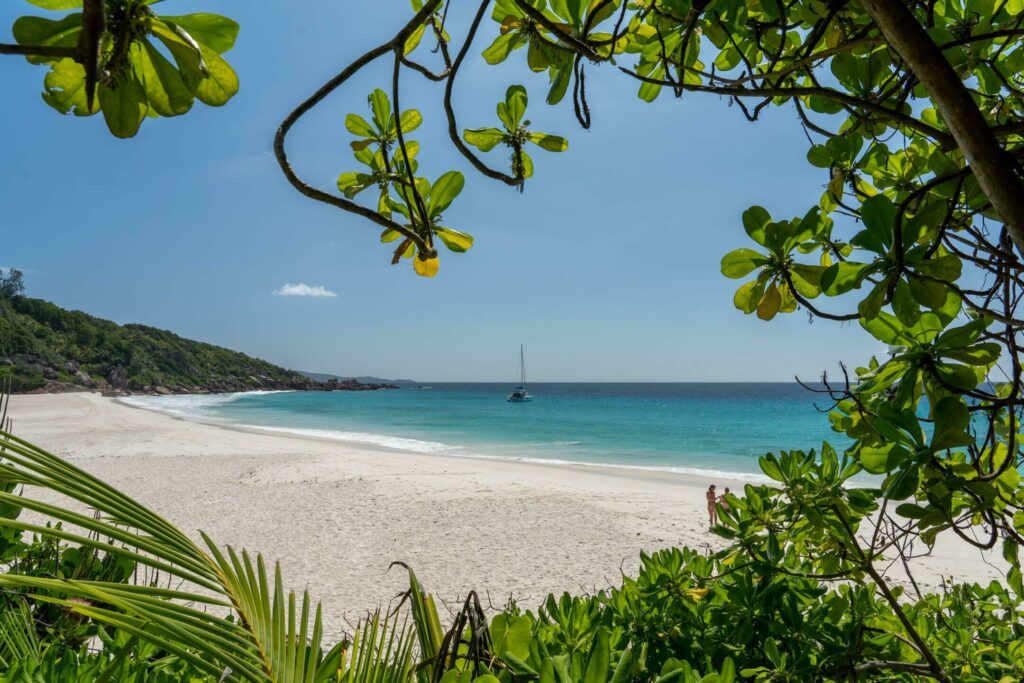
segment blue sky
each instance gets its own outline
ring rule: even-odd
[[[0,77],[7,99],[0,116],[5,139],[0,161],[3,244],[0,265],[24,269],[30,294],[120,322],[141,322],[252,354],[295,369],[440,381],[514,379],[519,343],[526,344],[531,377],[538,381],[728,381],[813,378],[842,359],[857,364],[879,350],[861,330],[789,314],[767,324],[734,310],[730,299],[738,283],[718,274],[721,255],[747,243],[739,217],[750,204],[762,204],[777,216],[802,214],[817,201],[824,178],[803,159],[808,145],[790,109],[771,109],[754,125],[720,99],[695,95],[645,104],[636,98],[636,84],[607,66],[587,71],[593,126],[589,133],[577,127],[568,100],[555,109],[544,104],[547,76],[531,74],[518,54],[500,67],[487,66],[479,55],[492,31],[477,41],[457,84],[455,100],[462,128],[496,124],[494,106],[512,82],[527,86],[534,129],[568,136],[571,149],[560,155],[537,151],[535,177],[522,195],[475,174],[447,142],[440,105],[442,89],[408,72],[402,105],[422,110],[420,171],[432,179],[453,167],[467,174],[466,190],[445,216],[447,225],[473,234],[477,244],[468,254],[443,254],[440,275],[432,280],[415,276],[407,262],[395,267],[375,225],[298,195],[281,175],[271,152],[272,133],[289,110],[358,54],[388,38],[410,13],[405,0],[327,0],[243,2],[168,0],[157,11],[178,14],[201,10],[230,15],[243,25],[239,43],[227,57],[241,77],[242,91],[223,109],[198,106],[184,117],[147,121],[136,139],[121,142],[108,135],[101,119],[62,118],[39,98],[45,71],[13,56],[0,59]],[[360,75],[303,120],[291,135],[289,153],[302,176],[328,190],[340,172],[355,169],[342,119],[349,110],[365,114],[367,92],[390,81],[389,65],[382,62]],[[0,16],[6,42],[11,22],[22,14],[43,13],[27,3],[4,2]],[[302,283],[337,293],[336,297],[274,296],[280,286]],[[501,165],[504,155],[496,150],[487,159]]]

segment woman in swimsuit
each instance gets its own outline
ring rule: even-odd
[[[711,484],[706,493],[707,505],[709,516],[709,527],[713,527],[717,522],[717,511],[716,506],[717,498],[715,489],[715,485]]]

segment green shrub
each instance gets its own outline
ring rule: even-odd
[[[9,387],[12,392],[25,392],[34,390],[45,386],[46,380],[42,372],[35,367],[22,365],[11,366],[5,365],[0,365],[0,386],[4,386],[6,382],[10,382]]]

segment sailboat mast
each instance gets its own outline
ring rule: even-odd
[[[526,380],[526,376],[524,356],[524,349],[522,344],[521,346],[520,362],[521,372],[521,384],[525,389]]]

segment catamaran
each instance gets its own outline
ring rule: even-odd
[[[530,401],[532,397],[527,391],[526,386],[526,376],[523,346],[521,344],[520,355],[520,384],[511,392],[507,398],[507,402],[523,402]]]

